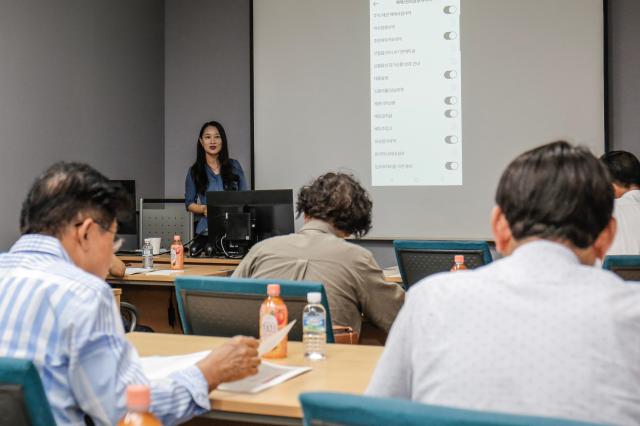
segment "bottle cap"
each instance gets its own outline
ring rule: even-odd
[[[454,259],[455,263],[464,263],[464,256],[462,255],[455,255]]]
[[[318,304],[321,303],[322,298],[320,292],[310,292],[308,293],[307,294],[307,299],[308,303],[314,304]]]
[[[147,243],[150,243],[150,239],[149,238],[145,238],[144,241],[145,245]]]
[[[146,385],[128,385],[127,387],[126,394],[127,406],[131,408],[147,409],[150,404],[150,388]]]
[[[280,285],[278,284],[268,284],[267,289],[267,294],[270,296],[279,296],[280,294]]]
[[[173,239],[175,240],[173,241],[179,241],[180,239],[180,235],[174,235]]]

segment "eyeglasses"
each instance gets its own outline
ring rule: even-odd
[[[99,222],[92,218],[92,219],[102,230],[106,232],[111,233],[114,235],[114,239],[112,245],[113,254],[120,250],[124,242],[124,238],[117,237],[116,231],[113,231]],[[74,226],[77,227],[83,224],[84,220],[83,221],[75,224]]]

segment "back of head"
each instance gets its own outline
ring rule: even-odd
[[[112,182],[87,164],[60,162],[53,165],[36,179],[23,203],[20,218],[20,229],[22,234],[43,234],[55,236],[60,236],[66,227],[76,220],[80,214],[90,215],[94,220],[106,228],[111,225],[114,219],[125,220],[124,216],[128,210],[129,203],[133,202],[121,185]]]
[[[607,168],[614,183],[624,187],[628,187],[632,185],[640,185],[640,162],[634,154],[626,151],[610,151],[602,156],[601,160]]]
[[[503,173],[499,183],[496,195],[496,202],[505,216],[515,240],[536,237],[552,240],[568,242],[579,248],[586,248],[593,244],[598,236],[610,221],[613,207],[613,191],[606,168],[585,148],[572,146],[566,142],[554,142],[526,152],[512,161]]]
[[[309,185],[302,187],[299,192],[296,206],[298,215],[303,214],[311,218],[322,220],[329,223],[335,228],[347,234],[352,234],[358,237],[365,235],[371,229],[371,215],[372,203],[366,191],[353,176],[348,174],[331,172],[320,176]]]

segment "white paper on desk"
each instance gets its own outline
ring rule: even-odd
[[[259,366],[257,374],[238,381],[223,384],[218,386],[218,390],[230,392],[243,393],[257,393],[281,383],[306,372],[312,369],[309,367],[298,367],[274,364],[263,361]]]
[[[161,276],[167,276],[175,274],[183,273],[185,271],[183,270],[175,270],[167,269],[165,270],[157,270],[149,273],[146,275]]]
[[[296,322],[295,319],[282,329],[276,333],[268,337],[264,340],[260,342],[258,349],[258,355],[261,357],[276,347],[288,334]]]
[[[195,364],[207,356],[211,351],[202,351],[185,355],[171,356],[155,356],[143,357],[140,359],[144,373],[151,380],[164,378],[175,372],[182,370]]]
[[[140,274],[148,273],[156,270],[152,268],[150,269],[135,267],[127,267],[125,270],[125,275],[129,275]]]

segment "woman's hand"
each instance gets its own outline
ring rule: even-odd
[[[207,205],[202,205],[202,213],[200,213],[206,217],[207,215]]]

